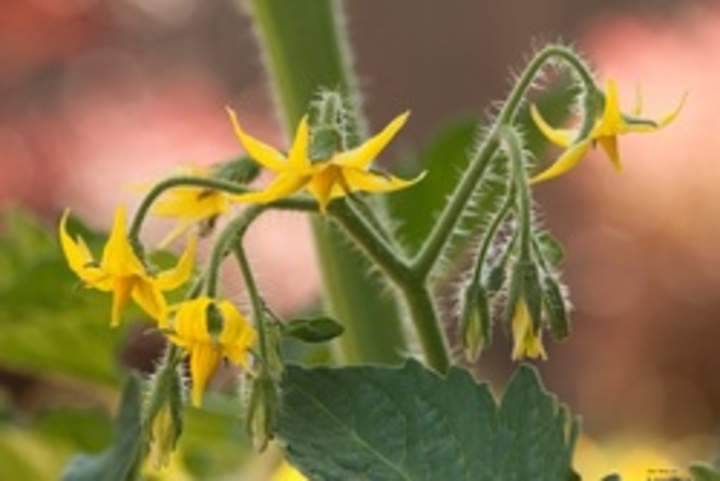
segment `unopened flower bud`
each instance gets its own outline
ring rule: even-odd
[[[274,428],[277,414],[278,404],[277,393],[276,388],[272,380],[264,374],[260,375],[253,384],[247,418],[247,428],[255,449],[260,452],[265,450],[269,442],[274,436]]]

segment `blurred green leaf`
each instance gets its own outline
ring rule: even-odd
[[[0,310],[0,363],[12,369],[41,374],[62,374],[102,383],[116,383],[117,377],[114,353],[122,335],[121,331],[110,329],[108,323],[109,299],[100,293],[81,288],[76,277],[68,269],[55,234],[30,215],[21,211],[6,211],[0,218],[0,302],[4,309]],[[103,237],[88,230],[73,219],[70,224],[73,233],[80,233],[95,253],[101,251]]]
[[[693,481],[720,481],[720,472],[716,468],[711,465],[707,463],[700,462],[696,462],[690,466],[689,471],[692,477]]]
[[[121,398],[119,412],[117,419],[117,432],[114,444],[104,452],[94,455],[81,455],[74,458],[68,466],[63,476],[63,481],[126,481],[134,479],[134,474],[138,472],[146,446],[141,425],[142,383],[137,376],[131,375],[126,381]]]
[[[416,252],[431,230],[439,213],[445,204],[448,197],[456,185],[461,173],[468,162],[468,153],[472,146],[479,126],[476,121],[465,120],[454,123],[440,131],[419,154],[415,162],[406,162],[405,169],[409,172],[417,172],[418,166],[427,171],[428,175],[420,182],[411,188],[394,193],[387,197],[389,211],[392,217],[401,221],[400,237],[411,252]]]
[[[364,478],[376,481],[454,480],[501,481],[529,480],[538,481],[567,480],[571,474],[570,462],[577,433],[577,422],[570,419],[567,410],[545,391],[534,368],[527,365],[520,367],[508,385],[499,406],[494,400],[486,384],[477,384],[465,369],[453,368],[446,378],[440,377],[415,361],[409,361],[401,368],[357,367],[338,369],[289,367],[283,383],[283,397],[279,434],[286,443],[289,460],[312,479],[335,481]]]

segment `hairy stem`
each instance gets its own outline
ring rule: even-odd
[[[353,148],[366,132],[364,117],[358,108],[358,98],[342,21],[342,2],[331,0],[249,0],[248,5],[257,33],[259,43],[264,54],[285,131],[292,132],[322,88],[339,91],[347,101],[345,105],[348,125],[347,147]],[[315,218],[312,223],[318,262],[322,275],[327,307],[331,313],[343,322],[347,332],[336,343],[338,356],[343,362],[356,363],[363,362],[398,363],[408,348],[397,304],[393,299],[383,294],[382,287],[367,276],[368,262],[349,245],[344,234],[328,227],[326,222]]]
[[[165,179],[157,184],[146,194],[137,210],[130,226],[128,237],[131,242],[135,243],[139,242],[140,231],[150,209],[159,196],[163,194],[165,191],[175,187],[199,187],[221,191],[233,194],[240,194],[246,192],[247,188],[243,185],[228,181],[203,177],[181,176]]]
[[[240,266],[248,296],[251,301],[252,309],[256,327],[258,331],[258,341],[260,348],[260,354],[263,362],[267,362],[267,347],[265,319],[263,309],[263,303],[261,299],[248,261],[243,247],[241,241],[236,241],[234,245],[234,252]]]
[[[412,262],[412,269],[418,275],[426,279],[438,260],[441,253],[459,220],[479,181],[484,174],[499,145],[498,132],[501,126],[513,123],[526,92],[539,72],[551,58],[558,58],[564,61],[577,73],[584,85],[587,97],[592,99],[597,91],[592,74],[583,61],[570,49],[559,46],[549,46],[539,51],[529,63],[511,91],[486,140],[482,143],[441,214],[434,228]],[[591,123],[591,116],[593,109],[586,109],[581,130],[586,131]]]

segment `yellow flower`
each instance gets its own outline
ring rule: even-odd
[[[547,355],[542,342],[542,329],[536,334],[534,331],[531,317],[525,300],[521,297],[515,306],[513,317],[511,324],[514,342],[512,357],[513,360],[519,360],[525,357],[547,359]]]
[[[190,186],[183,186],[170,189],[153,206],[152,213],[157,216],[177,219],[178,225],[161,241],[160,246],[168,245],[184,233],[195,223],[212,219],[227,212],[230,206],[230,196],[224,192],[214,189]],[[198,177],[209,177],[211,173],[210,169],[198,167],[187,168],[186,175]]]
[[[632,116],[624,115],[620,110],[618,90],[615,80],[608,79],[606,83],[604,108],[602,115],[596,120],[595,124],[588,137],[572,143],[579,132],[567,129],[556,129],[550,126],[541,115],[535,105],[531,105],[531,116],[538,129],[552,142],[567,149],[552,166],[531,179],[532,183],[541,182],[562,175],[577,165],[591,147],[598,142],[608,156],[616,170],[620,171],[622,167],[617,142],[617,136],[629,133],[640,132],[654,132],[666,126],[676,118],[683,106],[685,99],[684,96],[676,109],[662,117],[657,121],[638,118],[642,110],[641,99],[639,95]]]
[[[238,195],[234,199],[241,202],[262,203],[272,202],[288,196],[305,188],[314,196],[323,213],[332,199],[344,196],[354,191],[379,192],[390,192],[408,187],[421,179],[423,174],[410,181],[371,171],[370,166],[373,161],[404,125],[409,115],[407,112],[397,117],[378,134],[356,148],[347,151],[337,152],[328,159],[314,163],[310,160],[308,152],[310,133],[307,116],[303,117],[297,129],[293,143],[287,158],[271,146],[263,143],[246,133],[241,127],[234,112],[229,108],[228,111],[236,134],[247,154],[260,164],[277,174],[271,183],[264,191]]]
[[[201,297],[183,302],[179,307],[175,318],[174,333],[170,335],[170,341],[183,348],[190,357],[190,369],[192,381],[192,405],[200,406],[207,383],[219,365],[224,356],[237,365],[247,366],[249,348],[255,343],[257,336],[256,331],[229,301],[217,302],[207,297]],[[208,310],[214,304],[222,318],[222,329],[217,339],[210,335],[208,325]]]
[[[59,225],[59,235],[62,248],[70,268],[87,286],[103,291],[113,293],[111,326],[119,325],[123,309],[131,297],[145,312],[159,323],[160,327],[165,327],[167,305],[162,291],[176,289],[187,281],[192,273],[196,247],[196,239],[191,239],[185,251],[174,268],[162,272],[155,276],[148,273],[145,267],[134,251],[127,238],[125,223],[126,216],[125,209],[121,206],[116,210],[112,229],[106,244],[99,265],[94,259],[84,240],[79,236],[74,239],[67,231],[67,222],[69,211],[65,212]]]
[[[282,465],[274,472],[272,476],[271,481],[308,481],[297,469],[290,465],[287,461],[283,461]]]

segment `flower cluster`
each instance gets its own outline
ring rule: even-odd
[[[191,296],[176,306],[169,306],[164,293],[182,287],[192,277],[198,237],[192,233],[175,267],[159,272],[150,265],[137,246],[140,241],[129,238],[126,226],[126,209],[121,206],[116,209],[113,224],[100,261],[96,262],[85,241],[79,236],[73,237],[68,231],[69,210],[62,217],[59,227],[60,242],[70,268],[87,287],[112,293],[111,326],[118,326],[128,302],[132,299],[157,325],[173,344],[182,349],[189,358],[192,387],[191,402],[200,406],[206,385],[223,358],[249,369],[249,351],[257,341],[257,333],[247,320],[230,302],[206,296]],[[408,187],[421,179],[422,175],[410,181],[373,171],[370,165],[408,120],[408,113],[400,115],[378,134],[356,148],[344,151],[331,152],[327,159],[311,160],[310,149],[311,133],[307,116],[301,120],[288,156],[244,132],[234,112],[228,109],[231,121],[240,143],[253,160],[277,175],[265,190],[232,194],[219,188],[191,185],[177,186],[165,193],[152,207],[151,212],[160,217],[176,219],[177,224],[161,244],[165,245],[186,233],[195,225],[214,220],[229,211],[233,203],[268,203],[282,199],[305,189],[316,199],[319,213],[325,213],[331,201],[358,192],[389,192]],[[214,169],[191,168],[185,174],[197,179],[213,179]]]

